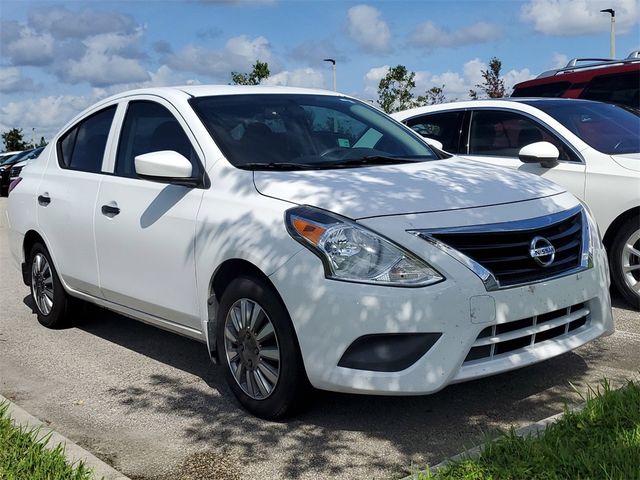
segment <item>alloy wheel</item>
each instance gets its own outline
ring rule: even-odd
[[[276,387],[280,374],[280,351],[277,336],[272,323],[265,311],[257,302],[247,298],[241,298],[235,302],[229,310],[225,320],[224,337],[225,353],[232,375],[245,394],[256,400],[263,400],[270,396]]]
[[[622,270],[625,282],[628,288],[638,296],[640,296],[640,229],[633,232],[624,244],[622,251]]]
[[[47,316],[52,311],[54,298],[54,287],[52,270],[47,258],[41,253],[37,253],[33,258],[32,262],[31,277],[31,284],[34,300],[41,314]]]

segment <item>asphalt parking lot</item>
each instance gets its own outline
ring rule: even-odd
[[[75,327],[57,331],[47,330],[38,324],[25,286],[10,261],[6,236],[5,199],[0,199],[0,393],[134,479],[174,479],[182,463],[207,453],[213,478],[305,479],[310,478],[392,478],[402,475],[404,466],[434,463],[482,441],[487,433],[512,425],[519,427],[562,411],[564,403],[577,404],[586,386],[606,377],[615,383],[640,376],[640,315],[614,297],[616,333],[565,355],[522,370],[454,386],[432,396],[396,398],[319,393],[310,409],[295,419],[279,422],[266,422],[247,415],[237,406],[217,367],[211,365],[203,345],[100,309],[89,309]]]

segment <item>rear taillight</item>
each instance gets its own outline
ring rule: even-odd
[[[22,181],[22,177],[16,177],[11,180],[8,189],[8,196],[14,188]]]

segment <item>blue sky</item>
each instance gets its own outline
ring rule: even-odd
[[[405,1],[399,0],[356,2],[342,1],[230,0],[41,2],[3,0],[0,6],[0,131],[13,127],[23,128],[28,138],[50,137],[70,118],[99,99],[127,88],[195,83],[229,83],[231,71],[248,71],[257,58],[270,64],[272,75],[268,82],[275,84],[331,88],[330,66],[321,60],[328,56],[337,58],[338,90],[365,99],[376,99],[377,83],[389,67],[401,64],[416,72],[417,94],[432,86],[444,85],[448,99],[466,99],[468,90],[480,81],[480,73],[492,56],[500,57],[508,86],[565,63],[572,57],[606,57],[609,53],[609,17],[598,10],[611,7],[617,10],[617,57],[622,57],[640,47],[639,0],[602,0]]]

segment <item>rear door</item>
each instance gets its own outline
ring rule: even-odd
[[[468,139],[461,155],[485,163],[512,168],[538,175],[562,186],[575,195],[583,199],[585,186],[585,165],[581,158],[565,141],[540,122],[533,118],[518,112],[498,109],[478,109],[472,111],[468,128]],[[520,149],[525,146],[539,141],[546,141],[555,145],[560,153],[558,165],[551,168],[546,168],[537,163],[529,164],[522,163],[518,156]]]
[[[204,179],[203,154],[179,112],[168,102],[157,97],[141,97],[128,102],[117,145],[114,149],[115,165],[113,174],[103,179],[95,206],[95,223],[97,252],[102,292],[107,300],[201,332],[197,295],[194,252],[196,218],[204,190],[204,184],[196,188],[152,181],[137,177],[134,162],[135,156],[156,151],[173,150],[183,155],[192,162],[194,174],[199,175]]]
[[[112,105],[89,115],[62,134],[57,141],[55,151],[49,159],[46,169],[37,191],[37,216],[39,227],[45,238],[59,274],[67,285],[75,290],[95,296],[100,296],[98,272],[93,225],[95,203],[101,180],[104,176],[102,169],[108,139],[117,107]]]

